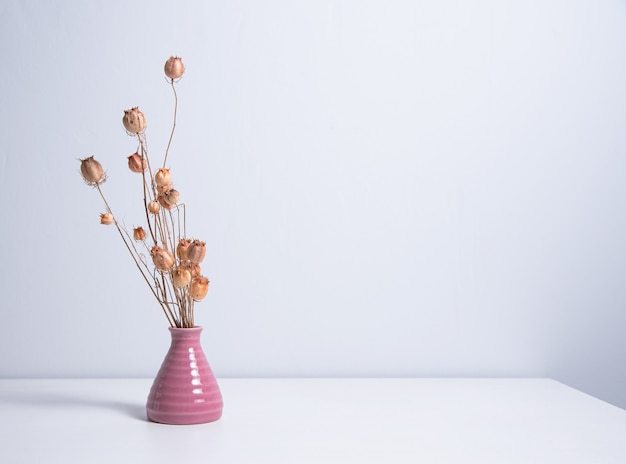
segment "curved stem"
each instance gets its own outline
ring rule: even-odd
[[[166,150],[163,163],[163,168],[165,168],[168,155],[170,147],[173,137],[176,125],[178,100],[177,95],[175,88],[174,81],[172,78],[171,84],[174,95],[175,102],[174,107],[174,117],[172,129]]]

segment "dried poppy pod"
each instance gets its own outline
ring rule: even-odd
[[[172,270],[172,282],[175,287],[179,288],[183,288],[188,286],[192,280],[192,276],[190,270],[184,267],[180,266]]]
[[[178,190],[172,188],[164,193],[164,198],[167,203],[173,205],[174,205],[179,202],[178,201],[180,197],[180,194]]]
[[[151,250],[151,256],[154,264],[157,269],[161,271],[167,271],[173,267],[175,263],[175,260],[171,253],[159,246],[153,246]]]
[[[151,214],[155,214],[155,215],[159,213],[161,207],[159,203],[155,201],[151,201],[148,205],[148,210]]]
[[[144,132],[147,126],[145,117],[143,113],[137,108],[139,107],[135,107],[128,110],[124,110],[124,114],[122,122],[124,127],[130,135],[134,135],[139,134]]]
[[[164,66],[164,71],[167,77],[173,80],[179,78],[184,74],[185,68],[181,58],[179,57],[171,56],[166,62]]]
[[[154,180],[157,186],[166,186],[172,184],[172,177],[169,168],[159,168],[154,176]]]
[[[109,225],[113,223],[114,219],[112,214],[110,213],[101,213],[100,216],[100,224],[107,225]]]
[[[80,168],[82,177],[87,184],[91,186],[96,186],[106,181],[106,175],[103,169],[101,164],[91,156],[84,159],[80,160],[81,164]]]
[[[170,210],[175,206],[179,199],[180,195],[178,191],[174,189],[171,189],[163,193],[158,196],[158,200],[161,205],[162,206],[167,209]]]
[[[187,260],[188,261],[185,261],[181,262],[180,266],[190,270],[192,278],[193,278],[197,277],[201,275],[201,269],[200,265]]]
[[[207,295],[209,287],[209,279],[203,276],[199,276],[192,279],[189,291],[191,297],[196,301],[200,301]]]
[[[128,165],[130,170],[135,173],[141,173],[147,169],[147,160],[137,153],[134,153],[128,157]]]
[[[169,211],[173,208],[174,205],[170,204],[165,201],[164,194],[160,194],[157,198],[157,200],[161,207],[162,207]]]
[[[178,257],[181,261],[185,261],[188,260],[188,250],[191,243],[190,239],[183,238],[181,239],[180,239],[176,249],[176,252]]]
[[[145,231],[142,227],[137,227],[133,229],[133,235],[134,239],[138,241],[144,241],[147,235]]]
[[[201,263],[204,258],[206,254],[206,243],[199,240],[195,240],[189,245],[188,252],[188,259],[192,262],[197,264]]]

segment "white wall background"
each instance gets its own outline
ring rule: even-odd
[[[0,7],[1,86],[0,123],[0,196],[3,210],[0,225],[0,288],[3,335],[0,339],[0,377],[154,376],[170,342],[165,321],[113,229],[98,225],[101,201],[80,179],[77,159],[94,154],[108,169],[107,193],[115,211],[130,226],[141,224],[137,178],[126,169],[126,158],[137,146],[121,127],[122,110],[138,105],[148,118],[148,141],[153,157],[165,149],[171,122],[172,96],[161,71],[169,55],[182,55],[188,71],[179,85],[179,120],[169,162],[188,210],[189,230],[209,243],[205,269],[213,284],[208,298],[197,306],[197,322],[205,327],[203,343],[217,376],[549,376],[626,408],[626,216],[626,2],[614,0],[345,1],[64,1],[48,2],[5,0]]]

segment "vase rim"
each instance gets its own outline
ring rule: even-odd
[[[180,331],[199,331],[203,330],[203,326],[185,327],[181,328],[177,327],[173,327],[169,326],[168,329],[173,332]]]

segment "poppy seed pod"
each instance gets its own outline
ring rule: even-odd
[[[179,266],[172,271],[172,282],[174,286],[178,288],[182,288],[187,287],[190,283],[192,279],[191,272],[187,268]]]
[[[188,261],[185,261],[181,262],[180,266],[186,268],[184,269],[188,269],[191,273],[192,279],[201,275],[201,269],[200,265],[187,260]]]
[[[124,114],[122,122],[124,127],[130,135],[134,135],[139,134],[144,132],[146,128],[146,120],[144,114],[137,108],[139,107],[135,107],[128,110],[124,110]]]
[[[170,189],[163,194],[163,198],[166,203],[172,206],[173,206],[178,202],[180,195],[178,191],[174,189]]]
[[[172,181],[172,177],[169,168],[159,168],[154,176],[154,180],[157,186],[161,187],[162,186],[166,186],[171,185]]]
[[[200,301],[207,295],[209,287],[209,279],[203,276],[199,276],[192,279],[189,291],[192,298],[196,301]]]
[[[161,207],[159,203],[155,201],[151,201],[148,205],[148,211],[152,214],[158,214],[160,210]]]
[[[188,260],[188,249],[191,243],[190,239],[182,238],[179,242],[176,249],[177,254],[178,258],[182,261],[184,261]]]
[[[106,175],[101,164],[91,156],[84,159],[80,160],[81,164],[80,168],[82,177],[87,184],[91,186],[96,186],[106,181]]]
[[[169,211],[172,210],[173,206],[165,201],[164,194],[160,194],[157,198],[157,200],[161,207],[162,207]]]
[[[137,153],[134,153],[128,157],[128,165],[130,170],[135,173],[140,173],[146,170],[147,166],[147,160]]]
[[[191,262],[196,263],[201,263],[204,258],[206,254],[206,247],[205,243],[199,240],[195,240],[189,245],[188,252],[188,258]]]
[[[114,219],[112,214],[110,213],[101,213],[100,216],[100,224],[107,225],[108,225],[112,224]]]
[[[157,269],[161,271],[167,271],[173,267],[175,263],[175,260],[171,253],[159,246],[153,246],[151,250],[151,256],[154,264]]]
[[[161,206],[168,210],[168,211],[172,209],[176,204],[179,198],[179,192],[173,189],[171,189],[166,192],[159,194],[157,199]]]
[[[135,227],[133,231],[133,236],[135,240],[139,241],[143,241],[146,237],[147,235],[145,231],[142,227]]]
[[[183,74],[185,70],[182,60],[180,57],[171,56],[166,62],[164,66],[164,71],[167,77],[171,79],[176,79],[180,78]]]

